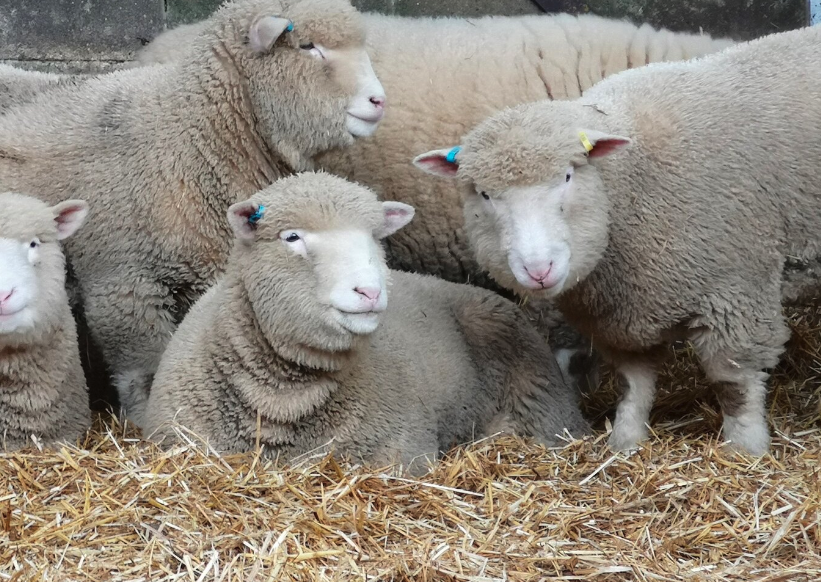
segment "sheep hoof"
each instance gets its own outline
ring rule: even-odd
[[[615,426],[608,440],[608,447],[614,451],[626,451],[639,448],[639,444],[648,437],[646,429],[641,429],[637,430],[630,428],[624,428]]]
[[[769,451],[770,443],[770,438],[769,431],[765,423],[746,424],[740,422],[734,418],[725,418],[723,431],[725,439],[729,441],[731,448],[740,452],[746,453],[753,456],[763,456]]]

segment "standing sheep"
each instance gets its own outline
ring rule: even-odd
[[[17,194],[3,193],[0,197],[0,451],[31,445],[33,436],[47,443],[76,440],[91,424],[86,383],[81,366],[75,323],[69,307],[65,287],[65,263],[59,241],[71,236],[81,225],[87,213],[87,204],[81,201],[69,201],[50,207],[38,200]]]
[[[204,437],[219,451],[250,451],[259,439],[269,455],[289,458],[313,450],[334,439],[337,449],[374,462],[400,461],[407,464],[473,438],[505,430],[555,443],[565,429],[577,435],[587,431],[573,394],[565,385],[545,343],[514,304],[491,292],[422,275],[388,271],[379,241],[412,220],[413,207],[394,202],[379,203],[371,190],[320,172],[286,178],[228,210],[228,219],[237,239],[224,277],[189,311],[163,356],[149,399],[146,434],[156,431],[155,438],[174,435],[174,421]],[[388,278],[392,280],[388,309]]]
[[[187,58],[168,65],[120,71],[87,80],[77,87],[53,89],[45,96],[0,116],[0,184],[19,190],[48,192],[53,199],[80,192],[95,208],[89,224],[68,246],[91,334],[102,349],[128,417],[139,426],[152,377],[165,346],[182,315],[220,273],[230,248],[231,232],[223,222],[227,207],[284,175],[311,165],[311,157],[328,148],[351,145],[355,137],[371,135],[383,114],[384,93],[365,53],[359,16],[347,0],[240,0],[222,6],[193,41]]]
[[[775,367],[789,333],[782,314],[782,272],[787,257],[817,261],[821,256],[821,173],[815,153],[821,150],[821,74],[821,27],[772,35],[690,63],[658,64],[612,76],[573,102],[541,102],[507,110],[482,123],[466,137],[452,164],[445,149],[420,156],[415,164],[434,173],[459,176],[464,184],[466,229],[479,261],[503,287],[554,298],[565,316],[615,363],[627,384],[609,443],[618,450],[633,447],[644,438],[654,396],[657,365],[671,340],[691,340],[709,379],[715,383],[724,416],[724,437],[751,454],[763,454],[770,445],[766,419],[766,369]]]
[[[387,242],[391,267],[436,275],[455,282],[468,282],[493,288],[474,260],[464,235],[459,190],[449,183],[437,181],[414,170],[409,160],[440,143],[453,143],[483,119],[506,107],[539,100],[572,98],[610,74],[651,62],[687,59],[729,47],[732,41],[702,35],[682,34],[589,15],[573,16],[565,14],[514,17],[452,18],[410,18],[363,14],[368,50],[378,74],[392,100],[386,117],[375,136],[344,150],[334,150],[318,158],[322,168],[375,189],[382,198],[410,203],[418,210],[414,222]],[[143,62],[174,60],[185,54],[188,38],[196,34],[199,24],[167,31],[149,44],[138,58]],[[559,355],[568,378],[576,376],[567,369],[580,338],[563,325],[551,331],[551,342]],[[561,321],[549,306],[534,304],[546,317],[547,328]],[[581,376],[590,372],[582,367]]]

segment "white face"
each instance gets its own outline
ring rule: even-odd
[[[19,240],[0,237],[0,335],[26,331],[33,328],[36,322],[36,305],[38,297],[38,269],[40,262],[40,241],[35,236],[29,240]]]
[[[575,170],[569,165],[562,177],[549,182],[526,187],[512,188],[500,194],[478,192],[467,200],[465,213],[468,233],[480,263],[501,284],[516,291],[539,294],[548,298],[556,297],[587,275],[598,260],[606,244],[606,208],[592,209],[581,197],[582,192],[577,189]]]
[[[280,235],[280,240],[288,247],[289,251],[311,262],[318,282],[317,292],[320,303],[328,307],[332,320],[351,333],[363,335],[372,333],[377,329],[380,314],[387,308],[387,284],[388,270],[372,233],[362,230],[340,230],[313,232],[301,230],[285,230]]]
[[[384,115],[386,100],[385,92],[373,69],[370,58],[365,50],[361,49],[332,50],[319,45],[311,44],[311,48],[305,47],[314,58],[327,60],[337,73],[341,77],[353,83],[354,95],[350,101],[346,113],[346,127],[351,134],[356,137],[366,137],[372,135],[376,130]]]

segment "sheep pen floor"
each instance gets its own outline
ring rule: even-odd
[[[34,449],[0,456],[0,580],[188,580],[192,581],[355,580],[488,581],[492,580],[697,581],[816,581],[821,579],[821,427],[818,407],[821,390],[821,308],[791,312],[794,335],[786,358],[773,376],[770,403],[773,438],[772,453],[760,459],[737,455],[721,444],[717,407],[685,348],[676,352],[676,361],[663,375],[653,421],[654,435],[634,454],[613,454],[605,447],[607,422],[617,398],[612,377],[584,405],[599,430],[591,437],[552,451],[511,438],[488,440],[454,450],[421,479],[406,479],[387,468],[364,467],[338,462],[329,457],[305,458],[281,468],[254,455],[219,456],[191,445],[163,453],[113,421],[100,422],[81,446],[41,452]]]

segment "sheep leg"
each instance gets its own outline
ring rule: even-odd
[[[82,280],[82,291],[86,309],[86,318],[91,335],[101,348],[106,363],[112,375],[120,403],[121,413],[138,426],[142,425],[151,384],[162,354],[176,326],[173,316],[167,309],[171,303],[168,289],[158,282],[149,278],[128,277],[117,279]],[[125,273],[133,274],[126,268]]]
[[[765,454],[769,448],[770,438],[767,422],[766,405],[766,381],[769,376],[765,372],[737,363],[746,359],[741,357],[725,357],[715,355],[711,357],[701,356],[702,363],[709,380],[714,383],[721,408],[724,416],[723,429],[724,438],[732,443],[733,447],[757,456]]]
[[[636,448],[640,442],[646,439],[648,435],[648,423],[655,396],[657,372],[654,366],[645,362],[632,361],[618,365],[618,372],[624,380],[625,390],[621,400],[618,405],[612,432],[608,441],[608,446],[614,450],[625,450]]]
[[[695,338],[693,342],[707,376],[715,385],[724,417],[723,431],[725,439],[731,441],[733,447],[757,456],[767,453],[770,441],[766,408],[766,382],[769,375],[763,371],[776,366],[790,332],[781,313],[781,304],[777,302],[763,310],[747,315],[722,327],[713,326],[712,331]],[[778,287],[773,288],[773,296],[778,297]]]

